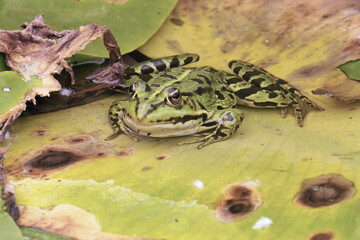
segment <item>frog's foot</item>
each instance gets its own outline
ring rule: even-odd
[[[115,138],[123,132],[130,138],[134,141],[136,142],[140,140],[135,137],[129,132],[125,130],[126,131],[123,131],[119,128],[115,128],[113,133],[109,136],[106,139],[105,137],[105,141],[107,141],[111,140]]]
[[[204,142],[196,148],[200,149],[212,143],[224,140],[228,138],[234,134],[236,132],[240,125],[243,119],[243,114],[240,110],[236,109],[231,109],[233,110],[228,110],[223,112],[220,116],[218,114],[214,116],[217,121],[217,125],[214,131],[210,133],[208,133],[203,137],[199,139],[192,140],[179,143],[179,145],[195,143],[200,142]]]
[[[120,129],[116,129],[111,135],[105,138],[105,141],[107,141],[111,140],[115,138],[121,133]]]

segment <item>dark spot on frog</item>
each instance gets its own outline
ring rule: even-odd
[[[163,154],[156,156],[156,160],[159,160],[160,161],[169,159],[171,157],[167,154]]]
[[[212,90],[212,87],[208,86],[204,87],[198,87],[194,92],[199,95],[203,95],[201,94],[208,92]]]
[[[278,97],[278,94],[274,92],[270,92],[268,96],[270,98],[274,98]]]
[[[145,64],[141,66],[141,70],[140,68],[142,74],[148,74],[154,72],[154,68]]]
[[[214,92],[216,96],[217,96],[219,100],[224,100],[225,98],[223,94],[221,94],[221,92],[217,90]]]
[[[263,73],[254,69],[252,71],[248,71],[244,74],[241,76],[245,81],[249,81],[251,77],[256,76],[258,76],[262,74]],[[237,69],[236,67],[234,70],[235,73],[235,69]]]
[[[246,186],[243,184],[232,184],[224,190],[224,197],[216,203],[214,208],[215,210],[215,217],[220,221],[227,222],[231,222],[242,219],[250,215],[262,204],[262,200],[260,194],[256,189],[255,186]]]
[[[170,21],[174,24],[178,26],[182,26],[184,23],[181,19],[177,18],[171,18]]]
[[[207,83],[209,85],[211,85],[212,84],[210,79],[206,76],[205,75],[201,75],[199,74],[198,76],[203,78]]]
[[[259,91],[259,89],[255,87],[249,87],[251,88],[241,89],[235,92],[235,95],[239,97],[241,99],[243,99],[250,95],[255,94]]]
[[[219,110],[223,110],[224,108],[222,106],[218,105],[216,108]]]
[[[189,79],[197,83],[202,84],[203,84],[203,81],[201,79],[195,78],[191,78]]]
[[[347,180],[338,174],[327,174],[329,175],[324,175],[314,178],[305,180],[302,184],[302,186],[300,190],[297,194],[294,200],[294,203],[299,206],[312,208],[329,207],[340,203],[352,197],[355,193],[355,191],[353,183]]]
[[[44,169],[48,170],[66,166],[80,160],[81,158],[82,157],[72,152],[66,151],[48,149],[48,150],[33,158],[28,161],[25,165],[27,165],[33,168]]]
[[[334,239],[335,235],[335,233],[331,231],[327,231],[325,232],[321,232],[313,234],[306,239],[308,240],[329,240]]]
[[[254,102],[254,105],[264,107],[276,107],[277,105],[277,103],[275,102],[268,101],[264,102]]]
[[[129,79],[131,75],[136,75],[137,74],[134,68],[130,67],[126,68],[124,71],[125,77],[129,77]]]
[[[184,64],[188,64],[192,62],[193,61],[193,57],[188,57],[184,60]]]
[[[50,134],[49,130],[47,129],[36,129],[38,130],[34,130],[32,133],[32,136],[35,137],[42,137]]]
[[[174,57],[170,62],[170,66],[171,68],[176,67],[178,67],[180,64],[179,59],[176,57]]]
[[[150,80],[151,78],[152,80],[152,76],[149,74],[143,74],[138,76],[140,77],[139,78],[144,81],[146,82]]]
[[[261,87],[261,84],[266,81],[264,78],[257,78],[252,80],[251,79],[251,83],[256,86],[259,87]]]
[[[160,84],[153,83],[152,85],[151,83],[151,87],[160,87]]]
[[[164,71],[166,68],[166,64],[160,59],[153,62],[153,63],[157,70],[160,71]]]
[[[177,79],[177,77],[172,75],[167,74],[163,74],[159,76],[162,77],[163,77],[171,79]],[[177,84],[181,82],[176,82]]]
[[[141,169],[143,170],[140,171],[146,172],[144,171],[148,171],[154,168],[151,166],[147,166]]]
[[[241,80],[241,79],[237,77],[232,77],[234,78],[226,79],[227,84],[232,85],[230,84],[234,84],[242,81]]]

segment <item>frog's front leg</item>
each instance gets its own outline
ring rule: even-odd
[[[204,137],[190,141],[179,143],[179,145],[194,143],[199,142],[205,142],[198,146],[198,150],[212,143],[224,140],[230,137],[236,132],[240,125],[244,117],[243,113],[237,109],[233,109],[229,110],[225,110],[215,113],[213,117],[208,121],[208,125],[210,123],[216,123],[216,126],[213,132],[208,133]]]
[[[106,141],[114,139],[116,137],[123,132],[124,133],[128,136],[135,141],[139,140],[133,136],[133,134],[132,130],[127,127],[124,123],[124,121],[123,121],[125,112],[124,110],[129,102],[125,100],[120,100],[113,102],[109,109],[109,121],[111,126],[113,130],[113,133],[105,139]]]

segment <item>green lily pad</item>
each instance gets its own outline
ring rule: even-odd
[[[21,75],[10,71],[5,71],[0,73],[0,115],[4,114],[12,108],[16,107],[18,104],[18,102],[24,99],[26,94],[30,91],[35,87],[42,87],[42,80],[34,76],[31,79],[31,81],[26,82]]]
[[[22,234],[21,233],[19,229],[16,225],[12,218],[5,212],[1,209],[0,210],[0,239],[19,240],[23,240]]]
[[[20,229],[24,237],[29,240],[70,240],[70,239],[59,235],[50,233],[36,229],[30,228],[21,227]]]
[[[353,80],[357,80],[360,81],[360,60],[353,60],[355,61],[350,61],[343,64],[337,67],[347,76],[347,77]]]
[[[177,0],[155,0],[151,1],[145,0],[136,0],[120,1],[121,3],[111,3],[116,1],[106,1],[98,0],[76,1],[59,0],[55,1],[37,0],[32,1],[20,0],[3,0],[0,4],[2,10],[0,16],[0,28],[7,30],[20,29],[20,25],[26,21],[30,22],[36,16],[43,12],[46,23],[55,30],[59,31],[78,28],[80,26],[95,23],[108,26],[114,35],[123,54],[127,53],[137,48],[143,44],[155,33],[172,10],[177,2]],[[108,52],[103,48],[102,38],[84,49],[84,53],[91,54],[102,57],[108,57]]]

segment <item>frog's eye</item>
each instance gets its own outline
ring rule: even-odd
[[[135,83],[131,85],[129,89],[130,94],[131,93],[135,93],[138,86],[138,83]]]
[[[181,100],[181,96],[179,90],[175,89],[170,89],[168,92],[167,98],[170,103],[174,105],[178,105],[179,104]]]

